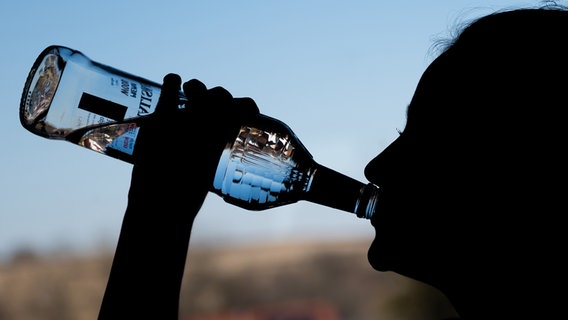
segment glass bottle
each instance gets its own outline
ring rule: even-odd
[[[144,120],[155,111],[161,88],[159,84],[91,60],[79,51],[61,46],[49,46],[39,55],[32,67],[25,84],[20,103],[20,122],[27,130],[42,137],[67,141],[80,145],[94,151],[134,164],[136,160],[133,154],[139,129],[144,125]],[[279,120],[261,114],[243,124],[234,140],[228,141],[221,155],[210,191],[220,196],[227,202],[249,210],[263,210],[304,200],[356,214],[359,217],[370,219],[375,211],[378,189],[372,184],[365,184],[317,163],[290,128]],[[186,98],[180,91],[181,109]]]

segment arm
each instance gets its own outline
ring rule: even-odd
[[[179,295],[193,222],[208,192],[216,167],[218,159],[228,137],[234,134],[243,118],[258,113],[258,109],[252,99],[245,98],[235,99],[225,90],[219,87],[208,90],[202,83],[196,80],[190,80],[184,84],[184,92],[190,100],[185,109],[178,110],[178,95],[181,83],[179,76],[172,74],[165,77],[154,121],[143,126],[139,133],[135,156],[139,160],[133,168],[127,206],[107,286],[98,319],[144,318],[178,319]]]
[[[182,281],[190,235],[193,221],[207,193],[203,188],[194,188],[183,193],[178,186],[184,182],[176,178],[172,179],[170,174],[154,175],[136,166],[133,170],[129,198],[107,286],[100,311],[99,319],[121,319],[134,318],[177,319],[180,288]],[[178,192],[170,192],[176,188]],[[172,187],[159,187],[167,185]]]

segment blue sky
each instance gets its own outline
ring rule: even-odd
[[[158,82],[169,72],[179,73],[185,81],[197,77],[208,86],[223,86],[236,96],[249,96],[255,99],[262,112],[286,122],[310,151],[317,162],[365,182],[363,169],[367,162],[397,137],[397,129],[404,129],[405,111],[421,74],[434,57],[430,50],[436,39],[447,37],[456,23],[503,8],[537,5],[537,1],[350,1],[298,0],[276,1],[227,0],[177,1],[40,1],[20,0],[5,4],[0,14],[0,34],[2,70],[0,74],[0,93],[3,103],[0,112],[1,165],[0,172],[0,259],[23,247],[49,251],[61,248],[84,250],[115,245],[126,203],[131,166],[69,143],[44,139],[27,132],[19,123],[18,110],[23,85],[34,59],[45,47],[54,44],[67,46],[81,51],[92,59]],[[196,220],[192,243],[224,245],[252,241],[277,241],[319,238],[332,240],[349,238],[370,239],[375,234],[368,222],[345,213],[303,202],[263,212],[249,212],[229,205],[210,193]]]

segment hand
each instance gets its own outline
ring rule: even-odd
[[[208,90],[204,84],[195,78],[183,84],[183,89],[188,101],[184,109],[179,109],[179,97],[181,78],[175,74],[169,74],[164,77],[162,89],[157,108],[150,123],[144,125],[140,130],[135,155],[138,160],[136,167],[144,167],[144,172],[156,174],[170,181],[162,181],[175,184],[180,183],[209,188],[221,153],[227,142],[235,137],[243,121],[259,114],[259,110],[252,98],[233,98],[229,92],[220,86]]]

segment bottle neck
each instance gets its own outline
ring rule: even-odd
[[[360,218],[370,219],[374,212],[378,193],[377,187],[372,184],[365,184],[352,178],[321,165],[317,165],[316,169],[313,175],[311,184],[305,196],[305,200],[329,207],[356,214]]]

